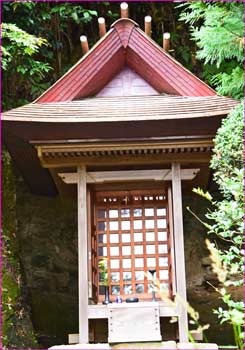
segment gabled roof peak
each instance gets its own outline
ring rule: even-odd
[[[110,27],[111,28],[113,28],[119,25],[119,24],[123,24],[130,25],[130,24],[136,27],[140,27],[138,26],[140,25],[133,20],[128,18],[121,18],[117,20],[113,23],[112,24]]]
[[[216,95],[215,91],[185,68],[148,36],[145,32],[140,29],[138,24],[129,18],[121,18],[112,24],[111,28],[95,45],[92,49],[85,54],[83,58],[52,86],[38,98],[35,102],[48,102],[69,101],[86,97],[95,96],[100,91],[127,65],[152,86],[158,92],[172,95],[189,96],[207,96]]]
[[[129,46],[129,41],[132,33],[135,28],[139,27],[139,25],[137,23],[130,19],[126,18],[124,18],[117,20],[112,26],[112,28],[116,31],[124,48],[127,48],[128,44]]]

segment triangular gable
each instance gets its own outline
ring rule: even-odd
[[[115,76],[96,96],[98,97],[121,96],[132,96],[157,95],[160,93],[156,90],[138,74],[127,66],[122,69],[122,71]]]
[[[62,77],[52,86],[38,98],[35,102],[48,102],[69,101],[75,99],[93,96],[99,93],[112,79],[118,73],[127,65],[131,68],[160,93],[165,93],[183,96],[205,96],[216,95],[215,91],[189,71],[159,46],[148,36],[142,31],[134,21],[124,18],[115,22],[105,36]]]

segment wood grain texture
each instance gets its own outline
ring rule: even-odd
[[[143,79],[134,71],[128,67],[126,67],[112,79],[96,96],[98,97],[121,96],[137,96],[141,95],[145,96],[150,95],[158,95],[159,93],[148,83]]]
[[[165,291],[171,298],[170,280],[168,274],[161,275],[159,271],[168,271],[170,262],[168,259],[169,244],[167,224],[168,220],[166,193],[164,189],[156,190],[109,191],[96,192],[96,206],[97,218],[95,223],[98,237],[98,258],[99,260],[106,256],[109,260],[108,272],[118,273],[118,278],[109,281],[112,292],[115,286],[120,288],[119,294],[123,297],[123,300],[131,294],[138,297],[140,301],[144,299],[151,300],[152,296],[148,289],[149,279],[147,272],[150,267],[156,268],[156,276],[160,283],[165,285]],[[113,234],[117,235],[117,241],[110,242],[111,232],[112,228],[111,224],[117,224],[113,229]],[[154,237],[154,241],[147,238],[147,231],[151,231]],[[124,279],[123,272],[131,272],[130,279]],[[130,266],[127,267],[123,265],[124,259],[130,259]],[[117,267],[112,267],[111,263],[114,259],[119,260]],[[135,272],[143,272],[143,276],[136,278]],[[104,291],[100,291],[99,301],[103,300]],[[112,247],[118,248],[117,254],[111,252]],[[129,240],[123,240],[124,234],[131,236]],[[165,223],[165,227],[159,228],[159,221]],[[137,285],[143,285],[143,290],[137,291]],[[153,225],[151,229],[146,227],[150,220]],[[117,295],[111,295],[111,300],[115,301]],[[136,233],[140,233],[140,239],[135,239]],[[127,286],[132,288],[130,292],[123,288]],[[160,262],[161,258],[166,259],[165,264]],[[141,260],[141,265],[136,264],[137,260]],[[123,215],[127,207],[128,215]],[[158,208],[166,212],[159,213]],[[127,228],[123,227],[125,223],[129,224]],[[141,227],[134,227],[137,222]],[[157,298],[162,297],[157,292]],[[114,214],[111,218],[111,209]],[[148,259],[155,260],[149,263]],[[151,212],[149,216],[149,208],[151,208]],[[101,240],[102,234],[105,239]],[[151,252],[147,249],[151,247]],[[165,232],[165,236],[161,232]],[[127,251],[123,251],[126,247]],[[140,247],[140,251],[136,250]],[[152,250],[154,245],[154,252]],[[164,245],[165,250],[162,249]],[[101,285],[100,281],[97,282]]]
[[[49,153],[62,153],[64,152],[73,154],[79,153],[84,155],[88,154],[89,155],[96,154],[96,152],[105,152],[100,155],[110,154],[113,155],[120,154],[121,151],[125,152],[126,155],[128,150],[135,155],[144,153],[146,154],[145,150],[151,154],[157,153],[157,151],[163,151],[167,152],[171,150],[176,154],[176,150],[182,153],[189,152],[195,150],[194,152],[198,151],[203,152],[210,150],[214,146],[213,138],[205,138],[189,140],[186,137],[185,141],[181,140],[167,141],[163,142],[155,140],[148,142],[144,140],[130,143],[125,140],[117,142],[112,143],[99,143],[89,142],[81,143],[77,142],[74,144],[69,143],[63,144],[56,143],[56,144],[41,142],[36,146],[39,158],[42,154]]]
[[[86,177],[86,169],[84,166],[77,169],[78,181],[77,189],[78,195],[78,272],[79,276],[78,281],[79,285],[78,290],[79,288],[79,343],[88,343],[89,339],[88,338],[89,333],[88,326],[88,246],[87,223],[87,200]]]
[[[162,181],[171,181],[173,178],[173,172],[169,169],[155,169],[157,170],[151,169],[153,170],[139,170],[117,171],[91,172],[87,172],[86,177],[86,182],[89,183],[117,182],[126,181],[140,181],[144,180],[145,181],[149,180]],[[58,174],[65,183],[70,184],[74,184],[79,182],[79,174],[75,173],[60,173]],[[198,168],[194,169],[181,169],[180,174],[180,179],[185,180],[191,180],[195,177],[199,170]]]
[[[176,284],[179,313],[178,325],[179,327],[179,338],[180,342],[188,342],[188,319],[187,315],[186,294],[185,264],[184,251],[184,242],[183,225],[182,202],[181,177],[181,171],[179,163],[172,163],[172,192],[173,212],[174,234],[175,261],[176,265]]]
[[[88,315],[89,319],[107,319],[109,316],[108,307],[105,305],[100,304],[96,305],[88,305]],[[170,304],[166,304],[166,303],[161,301],[159,302],[160,308],[160,317],[167,317],[178,316],[178,312],[177,305],[174,303]],[[130,304],[126,304],[128,307],[129,312],[130,310]],[[141,305],[141,302],[139,302],[139,305]],[[146,303],[145,301],[144,304]]]
[[[32,103],[3,113],[2,118],[3,121],[15,121],[61,123],[84,123],[88,122],[93,123],[109,122],[132,121],[146,121],[180,119],[189,119],[225,115],[229,113],[233,107],[237,105],[238,101],[228,98],[220,96],[200,97],[185,97],[156,95],[156,96],[123,96],[115,98],[109,97],[84,99],[79,101],[44,103]]]
[[[168,200],[169,220],[169,236],[171,250],[170,254],[171,262],[170,266],[171,268],[171,272],[170,270],[172,285],[172,292],[174,297],[176,294],[176,265],[174,247],[174,235],[173,218],[173,214],[172,195],[172,190],[170,186],[168,188]]]
[[[125,342],[146,341],[161,341],[162,339],[160,332],[159,304],[157,302],[153,303],[136,303],[130,307],[130,313],[128,307],[124,304],[112,304],[108,306],[109,312],[109,337],[108,339],[109,343]]]
[[[214,91],[187,70],[161,48],[142,31],[135,22],[129,19],[121,19],[116,21],[106,35],[98,41],[93,48],[51,87],[33,103],[7,112],[2,115],[4,140],[17,166],[35,194],[56,195],[57,191],[51,177],[46,169],[42,169],[34,148],[30,148],[28,144],[31,140],[49,142],[63,142],[79,140],[139,139],[140,138],[151,139],[159,137],[187,137],[191,135],[204,135],[213,136],[220,125],[221,118],[227,115],[237,103],[237,101],[216,95]],[[137,96],[114,98],[85,98],[97,95],[124,67],[131,67],[148,85],[141,88],[149,93],[149,85],[160,94],[172,94],[176,96]],[[81,155],[75,158],[62,156],[58,161],[54,158],[47,159],[42,156],[41,165],[47,168],[62,166],[67,167],[82,164],[119,164],[121,160],[119,156],[105,157],[101,153],[97,156],[88,158]],[[135,159],[127,154],[122,156],[124,164],[142,163],[151,161],[140,154],[136,154]],[[173,154],[165,156],[163,161],[167,161],[167,157],[180,161],[187,158]],[[158,164],[162,162],[158,154],[152,154],[152,162]],[[139,94],[139,85],[132,93]],[[193,159],[197,160],[199,155],[193,154]],[[205,158],[201,155],[201,161]]]

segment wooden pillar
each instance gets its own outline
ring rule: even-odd
[[[128,18],[129,16],[128,4],[125,2],[124,2],[120,4],[121,14],[121,18]]]
[[[151,23],[152,19],[151,16],[145,16],[145,33],[149,36],[151,37]]]
[[[106,29],[105,20],[103,17],[99,17],[98,19],[99,29],[99,33],[101,39],[106,33]]]
[[[182,202],[181,179],[180,163],[172,163],[172,184],[173,206],[173,213],[174,235],[175,254],[176,272],[176,287],[178,304],[179,314],[178,327],[179,325],[179,338],[180,342],[188,342],[188,322],[186,302],[186,290],[185,269],[184,246],[183,225]]]
[[[89,50],[89,48],[87,38],[85,35],[81,35],[83,36],[80,36],[80,40],[83,54],[84,56]]]
[[[169,224],[170,243],[171,253],[171,270],[172,286],[172,290],[173,296],[176,296],[176,263],[175,258],[174,239],[174,234],[173,217],[173,213],[172,194],[172,189],[169,185],[168,190],[168,196]]]
[[[79,342],[80,344],[89,342],[88,315],[88,258],[87,217],[87,202],[86,179],[86,167],[82,166],[77,168],[78,178],[78,185],[77,189],[78,195],[78,268],[79,276],[78,280],[79,286],[78,285],[79,293]]]
[[[170,46],[170,33],[166,32],[164,33],[163,34],[163,49],[167,52],[169,52]]]

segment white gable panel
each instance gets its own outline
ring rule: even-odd
[[[135,72],[128,67],[126,67],[110,81],[97,95],[98,97],[119,96],[127,96],[158,95],[159,93],[150,85]]]

